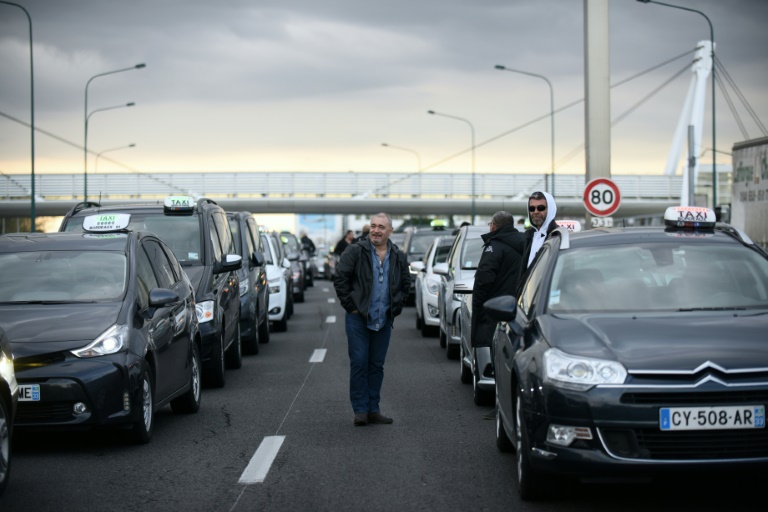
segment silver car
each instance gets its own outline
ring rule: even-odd
[[[455,237],[451,235],[443,235],[434,239],[421,260],[410,263],[411,272],[415,274],[415,296],[416,318],[416,328],[421,330],[423,337],[437,335],[439,330],[438,295],[440,288],[440,276],[434,273],[433,269],[435,265],[446,262]]]

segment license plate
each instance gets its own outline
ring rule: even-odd
[[[19,384],[19,394],[18,401],[40,401],[41,397],[40,388],[40,384]]]
[[[678,430],[701,430],[765,428],[765,407],[761,405],[746,405],[742,406],[685,407],[660,408],[660,429],[665,431]]]

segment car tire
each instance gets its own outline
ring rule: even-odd
[[[498,398],[498,388],[496,388],[496,433],[496,444],[497,448],[500,452],[507,453],[514,451],[514,444],[507,434],[503,424],[501,413],[501,410]]]
[[[448,359],[453,360],[458,359],[459,357],[460,348],[459,345],[451,344],[446,344],[446,355]]]
[[[470,368],[464,363],[465,355],[463,345],[462,343],[460,346],[460,354],[459,358],[460,364],[460,379],[462,383],[467,384],[471,383],[473,379],[472,372]]]
[[[304,291],[300,292],[302,293],[294,294],[294,302],[300,303],[304,303],[305,301],[305,295]]]
[[[515,421],[514,425],[515,433],[515,451],[518,492],[522,500],[527,501],[535,500],[543,495],[543,482],[542,478],[534,469],[531,465],[529,459],[530,447],[521,404],[522,400],[521,393],[518,389],[515,398]]]
[[[223,333],[219,337],[219,344],[214,348],[209,370],[205,376],[205,382],[208,386],[218,388],[224,387],[225,383],[225,367],[224,344],[224,337]]]
[[[285,314],[282,319],[274,322],[274,328],[275,332],[283,332],[287,331],[287,320],[285,316]]]
[[[258,340],[260,344],[268,344],[270,340],[270,336],[269,321],[267,314],[265,312],[265,317],[258,327]]]
[[[6,403],[5,399],[0,396],[0,495],[1,497],[9,481],[11,468],[12,436],[12,427],[11,408],[10,403]]]
[[[423,322],[421,316],[420,316],[418,308],[416,308],[416,316],[415,314],[416,320],[416,329],[419,330],[423,329]]]
[[[447,337],[445,333],[442,329],[443,328],[439,327],[439,340],[440,346],[441,348],[445,348],[447,344]]]
[[[259,344],[261,340],[261,335],[258,324],[256,325],[251,336],[243,339],[241,335],[242,353],[249,355],[254,355],[259,353]]]
[[[196,344],[193,343],[192,350],[191,372],[189,389],[182,395],[172,400],[170,405],[174,413],[187,414],[196,413],[199,409],[201,401],[201,360],[199,350]]]
[[[242,340],[239,322],[237,322],[235,337],[226,352],[225,361],[226,367],[232,369],[238,369],[242,367]]]
[[[141,378],[139,384],[139,395],[140,417],[132,426],[131,436],[134,442],[138,444],[147,444],[151,439],[153,433],[155,416],[154,403],[154,380],[151,369],[146,361],[143,361],[141,371]]]

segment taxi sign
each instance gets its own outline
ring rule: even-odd
[[[91,232],[110,232],[124,230],[128,227],[130,220],[130,214],[122,213],[114,213],[110,214],[98,214],[85,217],[83,221],[83,230]]]
[[[556,220],[556,224],[567,229],[568,231],[573,233],[581,231],[581,223],[576,220]]]
[[[164,212],[168,213],[185,214],[192,214],[195,204],[195,202],[193,198],[189,196],[169,196],[164,199]]]
[[[714,210],[704,207],[678,206],[667,208],[664,215],[665,226],[685,228],[714,228],[716,221],[716,216]]]

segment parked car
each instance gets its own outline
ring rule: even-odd
[[[327,259],[330,252],[329,248],[324,245],[316,246],[315,254],[310,259],[312,263],[311,267],[314,273],[313,278],[326,280],[330,279],[330,266]]]
[[[461,382],[467,384],[471,383],[473,390],[473,400],[476,405],[489,405],[493,403],[495,387],[495,378],[491,350],[491,346],[472,347],[471,335],[472,329],[472,319],[474,278],[467,282],[467,289],[460,291],[461,304],[459,310],[460,353],[459,357]]]
[[[440,345],[445,348],[448,359],[458,359],[461,353],[459,308],[461,304],[461,292],[471,292],[472,280],[481,256],[483,245],[482,234],[488,231],[487,227],[481,226],[464,226],[459,229],[452,246],[447,262],[438,264],[433,267],[433,272],[441,276],[441,282],[438,297],[439,331]]]
[[[294,301],[300,303],[304,302],[305,294],[305,290],[307,286],[306,279],[306,266],[307,256],[302,251],[302,245],[294,234],[285,231],[279,233],[278,236],[285,250],[286,257],[291,263],[291,269],[293,276],[293,295]]]
[[[14,428],[38,428],[129,427],[134,441],[148,443],[154,431],[156,411],[167,404],[177,413],[193,413],[198,411],[201,399],[201,375],[200,342],[193,287],[171,250],[152,232],[119,232],[128,226],[128,215],[112,214],[108,223],[102,214],[83,218],[83,233],[29,233],[0,236],[0,322],[11,343],[19,389],[19,405]]]
[[[119,205],[101,206],[97,203],[80,203],[72,208],[63,219],[60,231],[82,231],[84,218],[94,215],[102,215],[102,222],[109,224],[118,214],[129,215],[128,229],[154,232],[171,248],[194,286],[197,317],[202,338],[201,351],[204,382],[213,387],[223,387],[225,383],[225,367],[240,368],[242,363],[242,353],[239,322],[240,301],[237,271],[242,265],[242,257],[236,253],[233,239],[225,211],[212,200],[204,198],[197,200],[187,196],[168,196],[162,204],[142,205]]]
[[[410,267],[411,271],[415,273],[415,296],[416,318],[416,328],[421,330],[423,337],[437,335],[439,331],[439,322],[438,295],[440,287],[440,276],[434,273],[433,269],[435,265],[446,262],[454,239],[454,235],[442,235],[433,239],[422,260],[411,262]]]
[[[447,233],[444,222],[437,221],[433,221],[431,227],[407,228],[405,231],[405,237],[400,248],[406,255],[408,263],[419,261],[423,259],[429,246],[434,239]],[[416,291],[416,280],[418,271],[410,266],[411,280],[411,286],[408,297],[406,299],[406,304],[415,305]]]
[[[556,489],[562,476],[589,478],[745,470],[756,473],[768,470],[768,451],[765,407],[768,390],[768,352],[765,345],[768,328],[768,254],[738,229],[715,222],[715,212],[709,208],[673,207],[664,212],[665,226],[601,229],[571,234],[563,227],[543,245],[518,297],[504,296],[486,301],[485,310],[501,323],[493,340],[497,407],[496,444],[501,451],[516,451],[518,491],[523,499],[534,499]]]
[[[243,352],[249,354],[259,354],[259,343],[269,343],[269,323],[268,312],[270,299],[267,280],[267,274],[264,259],[262,242],[255,219],[249,212],[227,213],[236,251],[242,258],[242,267],[238,271],[240,303],[240,330]]]
[[[282,257],[276,246],[278,242],[272,237],[265,233],[261,233],[262,245],[264,252],[265,264],[269,289],[269,305],[268,318],[274,327],[275,331],[283,332],[287,330],[287,323],[289,316],[289,308],[292,298],[288,269],[282,265]]]
[[[15,375],[14,364],[10,342],[1,327],[0,329],[0,495],[1,497],[8,484],[10,477],[12,454],[12,447],[14,419],[16,415],[19,389]]]

